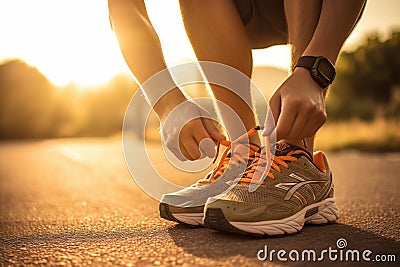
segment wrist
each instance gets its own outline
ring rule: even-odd
[[[164,120],[173,109],[178,105],[183,102],[187,100],[187,99],[183,94],[178,88],[175,88],[165,94],[155,103],[153,108],[160,120]]]
[[[320,85],[317,84],[312,77],[309,70],[305,68],[298,67],[293,71],[292,75],[296,76],[297,78],[298,83],[303,85],[304,87],[309,89],[309,90],[321,92],[323,94],[325,94],[327,90],[327,88],[321,88]]]
[[[296,75],[298,77],[303,81],[310,85],[312,85],[316,87],[318,86],[312,78],[309,70],[305,68],[300,67],[296,67],[298,68],[295,68],[292,74],[292,75]]]
[[[326,58],[334,65],[335,65],[339,53],[340,52],[335,49],[327,49],[325,46],[325,49],[318,49],[313,46],[309,45],[312,47],[310,47],[304,51],[304,53],[300,56],[322,56]]]
[[[319,85],[321,89],[326,89],[333,81],[336,75],[336,71],[334,66],[331,61],[327,58],[323,56],[301,56],[298,60],[297,65],[296,63],[295,69],[303,69],[308,70],[311,78]]]

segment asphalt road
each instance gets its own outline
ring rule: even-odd
[[[400,264],[400,154],[362,154],[355,152],[345,152],[328,154],[334,173],[336,195],[341,213],[338,223],[324,226],[307,226],[298,234],[283,237],[265,238],[230,235],[203,228],[191,228],[161,219],[158,214],[158,203],[141,191],[130,176],[124,162],[120,139],[61,139],[57,140],[29,141],[0,143],[0,265],[114,265],[137,266],[168,265],[199,266],[254,266],[309,265],[311,262],[282,262],[278,260],[260,262],[256,253],[267,245],[270,250],[297,250],[312,249],[319,252],[330,247],[337,249],[337,239],[344,238],[347,242],[347,249],[372,251],[371,258],[377,255],[395,255],[397,263],[331,261],[325,258],[324,266],[350,265],[383,266]],[[188,184],[197,178],[193,175],[187,179],[181,175],[178,180],[183,184]],[[152,149],[155,154],[160,151]]]

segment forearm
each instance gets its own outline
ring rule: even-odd
[[[133,31],[126,34],[131,36],[131,40],[128,42],[124,42],[120,41],[120,46],[126,62],[136,79],[147,101],[152,107],[160,118],[164,117],[173,107],[186,100],[186,98],[181,90],[177,86],[166,66],[163,60],[158,39],[154,37],[143,40],[137,32]],[[142,33],[144,36],[146,33]]]
[[[359,16],[365,0],[323,0],[321,13],[317,27],[311,40],[304,52],[303,55],[324,56],[331,60],[332,63],[335,63],[343,44],[351,32],[355,25]]]
[[[181,91],[176,85],[164,62],[159,39],[149,20],[143,1],[117,0],[109,0],[109,9],[114,31],[118,39],[121,51],[127,64],[134,75],[149,104],[152,106],[159,117],[165,117],[173,107],[186,100],[186,98]]]

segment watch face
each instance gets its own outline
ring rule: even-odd
[[[330,62],[325,59],[321,59],[318,66],[318,69],[320,73],[321,74],[330,81],[332,81],[335,75],[335,71]]]

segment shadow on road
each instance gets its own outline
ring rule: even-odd
[[[344,238],[347,242],[347,247],[341,249],[345,252],[347,250],[357,250],[361,252],[368,249],[373,252],[371,259],[376,255],[396,255],[396,262],[400,257],[400,242],[390,239],[347,225],[338,223],[329,225],[322,226],[308,225],[298,234],[279,237],[261,237],[245,236],[222,233],[205,228],[199,228],[191,229],[182,225],[176,225],[168,230],[169,234],[177,246],[181,247],[186,252],[202,258],[210,258],[219,260],[228,257],[236,255],[240,255],[247,258],[253,259],[257,259],[257,252],[262,249],[267,245],[269,251],[284,249],[288,254],[290,250],[296,250],[300,252],[303,250],[313,250],[318,253],[325,249],[338,249],[336,243],[339,238]],[[337,262],[330,262],[327,254],[324,261],[324,266],[337,266]],[[371,265],[371,262],[362,262],[362,258],[360,262],[356,263],[357,266],[364,265]],[[300,263],[288,262],[291,266],[296,265],[304,265],[304,262]],[[356,262],[343,262],[340,263],[354,265]],[[283,262],[279,262],[275,254],[275,263],[284,264]],[[392,266],[398,266],[394,262]],[[383,266],[386,266],[391,263],[387,263]]]

